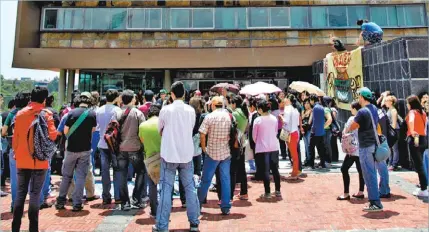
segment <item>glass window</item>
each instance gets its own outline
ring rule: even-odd
[[[54,9],[49,9],[45,10],[44,26],[42,26],[46,29],[53,29],[57,28],[57,20],[58,10]]]
[[[248,18],[249,16],[249,22],[248,26],[251,27],[269,27],[269,9],[267,8],[249,8],[249,13]]]
[[[398,24],[397,11],[395,6],[389,6],[388,8],[387,6],[388,20],[388,25],[391,26],[397,26]]]
[[[214,26],[213,17],[213,9],[206,9],[202,8],[204,9],[193,9],[193,19],[192,28],[213,28]]]
[[[306,28],[309,26],[308,23],[308,7],[292,7],[291,10],[291,26],[295,28]]]
[[[327,19],[327,8],[325,7],[311,7],[312,25],[313,28],[323,28],[328,26]]]
[[[87,9],[85,13],[85,18],[89,19],[84,21],[89,24],[85,24],[85,28],[87,29],[104,30],[109,30],[110,28],[110,9],[106,8],[100,8],[96,9]]]
[[[237,21],[237,25],[239,29],[246,29],[247,27],[247,16],[246,9],[244,8],[236,8]]]
[[[332,27],[343,27],[347,26],[347,8],[343,6],[334,6],[328,8],[329,12],[329,26]]]
[[[357,20],[364,19],[368,19],[367,12],[367,7],[363,6],[349,6],[347,7],[348,15],[348,26],[355,27],[357,22]]]
[[[282,8],[271,8],[270,22],[271,22],[270,26],[273,27],[285,27],[290,26],[289,19],[289,9],[285,7],[280,7]]]
[[[236,29],[236,9],[234,8],[216,8],[215,13],[215,28],[220,29]]]
[[[123,8],[121,9],[111,9],[112,20],[111,25],[111,29],[116,30],[124,29],[126,28],[127,16],[127,9]]]
[[[190,28],[190,10],[188,9],[171,9],[170,14],[171,12],[170,24],[171,22],[171,28],[175,29],[186,28]]]
[[[64,29],[83,29],[84,16],[84,12],[83,9],[65,9],[64,21]]]
[[[162,13],[161,9],[148,9],[146,10],[147,24],[147,28],[155,29],[158,28],[162,28]]]
[[[387,14],[386,7],[372,7],[370,8],[371,14],[371,21],[379,25],[380,26],[388,26],[388,18]]]
[[[399,22],[397,23],[401,26],[421,26],[425,25],[424,16],[424,9],[423,7],[419,5],[420,6],[399,6],[397,7],[398,17]]]
[[[131,9],[129,10],[130,16],[130,18],[128,27],[131,28],[145,28],[145,9]]]

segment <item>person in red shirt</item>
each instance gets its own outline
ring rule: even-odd
[[[19,111],[16,116],[15,127],[12,142],[12,146],[15,153],[18,181],[17,197],[15,201],[13,214],[12,231],[16,232],[20,231],[21,221],[24,209],[24,205],[28,190],[30,193],[30,197],[28,213],[28,217],[30,221],[29,232],[38,231],[39,199],[44,182],[46,173],[49,166],[49,161],[41,161],[32,157],[34,147],[26,146],[26,144],[34,144],[32,133],[27,137],[29,128],[36,116],[43,110],[46,112],[45,116],[48,128],[49,139],[55,141],[57,135],[52,112],[45,109],[45,103],[48,96],[48,90],[44,87],[37,87],[31,91],[31,103],[26,107]]]
[[[146,118],[148,117],[149,110],[151,105],[152,105],[154,97],[154,92],[150,90],[146,90],[144,93],[144,104],[139,107],[138,109],[143,113]]]

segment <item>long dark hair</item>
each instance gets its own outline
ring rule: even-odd
[[[297,109],[297,101],[296,97],[292,94],[290,94],[286,97],[290,100],[292,106],[296,109]]]
[[[237,107],[241,107],[240,108],[247,119],[249,115],[249,113],[247,108],[247,104],[245,103],[240,95],[236,95],[231,98],[231,102],[232,104],[236,104]]]
[[[418,97],[416,95],[412,95],[407,98],[407,102],[410,106],[411,111],[412,110],[415,110],[419,112],[421,114],[423,114],[423,111],[422,106],[420,102]]]

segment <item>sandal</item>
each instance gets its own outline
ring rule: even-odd
[[[286,177],[286,180],[298,180],[299,178],[299,176],[290,176]]]
[[[365,195],[364,197],[364,194],[360,195],[355,194],[351,195],[355,198],[360,199],[364,199]]]
[[[339,197],[338,195],[337,200],[343,201],[341,200],[350,200],[350,195],[346,197],[340,196]]]

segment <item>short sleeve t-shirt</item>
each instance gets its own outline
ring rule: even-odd
[[[144,140],[143,141],[145,154],[145,159],[153,156],[160,153],[161,149],[161,137],[159,132],[158,131],[159,118],[154,116],[155,117],[152,117],[148,120],[140,124],[139,129],[139,138]]]
[[[88,115],[82,123],[68,139],[67,151],[72,152],[82,152],[91,150],[92,130],[94,128],[97,126],[96,115],[94,111],[90,110]],[[65,125],[70,129],[80,116],[88,109],[79,107],[79,108],[74,109],[68,113],[68,117]]]
[[[358,125],[359,123],[358,135],[359,143],[359,147],[364,148],[366,148],[376,144],[377,142],[375,136],[374,129],[372,123],[372,121],[370,117],[374,117],[373,118],[375,125],[378,125],[378,121],[379,121],[377,108],[373,105],[371,104],[360,109],[354,119],[354,120]],[[366,108],[370,110],[371,114],[370,115],[367,109],[366,111]]]
[[[325,118],[326,120],[326,115],[331,115],[332,116],[331,112],[332,114],[332,112],[330,108],[328,107],[324,107],[324,112]],[[330,126],[328,126],[323,129],[330,129]]]
[[[324,126],[325,122],[325,111],[323,107],[318,103],[316,103],[313,110],[312,130],[315,136],[324,136],[325,134]]]
[[[361,28],[363,31],[374,32],[383,32],[380,26],[373,22],[369,22],[367,23],[363,23],[361,27]]]

